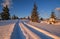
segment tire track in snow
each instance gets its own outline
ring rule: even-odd
[[[31,31],[26,27],[25,26],[25,25],[21,23],[19,24],[23,33],[26,37],[26,39],[42,39],[36,35],[36,34]]]
[[[9,39],[25,39],[25,37],[22,32],[19,26],[19,22],[18,20],[14,27],[13,31],[11,35],[11,38]]]

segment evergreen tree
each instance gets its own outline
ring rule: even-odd
[[[40,20],[44,20],[41,16]]]
[[[31,21],[34,22],[38,22],[39,18],[37,10],[37,7],[35,3],[34,6],[31,16]]]
[[[1,19],[1,12],[0,14],[0,21]]]
[[[51,18],[57,19],[56,18],[55,13],[53,12],[52,11],[50,19]]]
[[[5,6],[7,7],[3,7],[3,12],[1,14],[3,20],[7,20],[10,19],[9,9],[7,5]]]

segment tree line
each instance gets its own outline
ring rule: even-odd
[[[10,15],[8,6],[6,4],[6,7],[3,7],[3,12],[0,13],[0,18],[3,20],[16,19],[18,19],[18,16],[14,15],[11,17],[11,15]],[[28,19],[32,21],[33,22],[39,22],[39,20],[43,20],[42,16],[40,19],[39,14],[40,13],[38,13],[36,4],[35,3],[32,11],[31,16],[30,18],[28,15]],[[56,17],[54,13],[55,12],[52,12],[50,18],[52,18],[56,19]],[[25,19],[25,18],[24,17],[24,19]]]

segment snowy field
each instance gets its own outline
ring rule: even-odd
[[[40,23],[30,22],[26,22],[29,24],[36,27],[44,30],[55,35],[60,37],[60,23],[53,24],[49,24],[42,22],[44,23]]]
[[[0,39],[10,39],[11,34],[13,31],[14,26],[17,21],[18,20],[7,20],[9,21],[3,20],[5,21],[0,21]]]
[[[40,23],[30,22],[27,20],[10,20],[6,21],[7,20],[3,21],[0,21],[0,39],[60,39],[60,25],[59,24],[57,25],[48,24],[44,23]]]

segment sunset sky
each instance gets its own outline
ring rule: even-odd
[[[9,6],[10,12],[11,15],[15,15],[14,14],[18,16],[19,17],[25,17],[30,16],[34,5],[34,1],[35,1],[38,9],[39,16],[45,18],[49,18],[50,15],[52,11],[60,10],[60,0],[4,0],[0,0],[0,12],[2,12],[3,5],[4,7],[6,4]],[[7,1],[7,3],[5,2]]]

